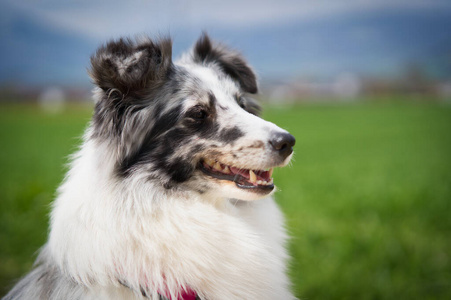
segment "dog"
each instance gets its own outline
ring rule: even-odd
[[[172,42],[170,38],[123,38],[111,41],[100,47],[91,58],[90,75],[95,85],[94,93],[95,105],[92,119],[85,133],[82,145],[73,158],[67,176],[60,187],[52,209],[48,242],[41,250],[33,270],[15,285],[4,299],[257,299],[294,299],[286,273],[288,256],[285,246],[287,238],[282,214],[272,197],[275,188],[272,177],[273,168],[287,165],[292,157],[295,138],[286,131],[259,117],[260,105],[250,96],[258,92],[256,74],[238,52],[212,40],[204,32],[190,51],[173,63],[172,56]]]

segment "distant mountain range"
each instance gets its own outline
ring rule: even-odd
[[[422,68],[429,77],[436,79],[451,79],[451,12],[436,13],[407,11],[391,12],[380,11],[369,14],[363,14],[312,21],[288,21],[277,25],[240,28],[227,28],[215,26],[206,30],[214,39],[222,41],[242,51],[264,80],[284,80],[297,77],[323,79],[331,78],[347,71],[361,76],[392,77],[399,76],[408,66],[413,64]],[[47,86],[52,85],[90,87],[90,82],[86,70],[89,65],[89,57],[103,41],[66,32],[57,28],[51,28],[39,21],[16,13],[5,21],[1,21],[0,38],[0,85],[12,83],[34,86]],[[200,34],[199,30],[188,27],[171,31],[174,41],[174,52],[177,56],[185,49],[191,46]],[[3,11],[0,15],[2,19],[8,12]]]

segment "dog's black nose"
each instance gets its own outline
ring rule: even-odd
[[[293,135],[283,132],[285,133],[278,133],[273,135],[269,142],[275,151],[279,152],[279,153],[284,159],[290,155],[293,151],[293,147],[295,144],[295,139]]]

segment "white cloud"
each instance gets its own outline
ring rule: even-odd
[[[252,0],[248,1],[232,0],[225,1],[211,0],[167,0],[163,1],[147,0],[89,0],[75,0],[71,1],[51,0],[38,1],[28,0],[19,1],[7,0],[10,6],[38,19],[49,26],[97,39],[102,39],[118,35],[142,33],[147,31],[166,33],[179,28],[198,30],[215,26],[224,26],[236,28],[245,28],[251,26],[271,25],[296,20],[307,22],[313,20],[335,16],[376,10],[439,9],[451,9],[450,1],[397,0],[381,0],[377,1],[365,0],[352,0],[348,1],[330,0],[321,1],[295,0]]]

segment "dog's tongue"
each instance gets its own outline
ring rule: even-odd
[[[250,179],[250,170],[246,169],[241,169],[234,167],[230,167],[230,170],[233,174],[237,174],[247,179]],[[257,180],[261,180],[268,181],[271,179],[271,175],[269,171],[252,171],[255,173]]]
[[[230,167],[230,171],[234,174],[237,174],[248,179],[250,178],[249,171],[250,170],[245,169],[241,169],[234,167]]]

